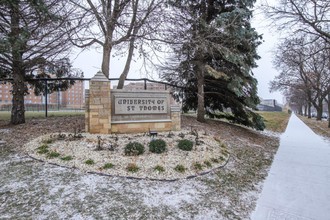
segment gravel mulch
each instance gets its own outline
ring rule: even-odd
[[[55,133],[41,136],[24,145],[26,152],[33,158],[68,167],[74,167],[87,172],[100,173],[104,175],[132,177],[137,178],[144,178],[158,180],[175,180],[183,178],[190,178],[207,173],[214,169],[224,166],[228,161],[230,154],[225,144],[218,141],[213,137],[203,132],[183,130],[179,132],[168,132],[158,133],[157,137],[151,137],[146,134],[120,134],[116,135],[76,134],[76,139],[73,134]],[[144,152],[140,155],[133,156],[125,154],[125,145],[135,142],[140,143]],[[147,149],[151,141],[163,140],[166,145],[166,150],[162,153],[154,153]],[[178,145],[179,141],[189,141],[194,145],[190,151],[178,149]]]
[[[257,198],[279,144],[279,134],[270,132],[258,132],[253,130],[219,121],[208,120],[204,123],[196,122],[195,118],[182,116],[182,128],[188,130],[194,128],[220,140],[225,143],[230,154],[230,159],[225,167],[217,169],[206,175],[191,179],[183,179],[173,182],[164,182],[145,180],[138,180],[116,177],[108,177],[89,174],[75,169],[73,170],[39,162],[31,159],[22,152],[25,144],[43,135],[60,132],[73,133],[74,129],[83,128],[84,124],[84,117],[65,117],[28,120],[26,124],[15,126],[9,126],[6,122],[0,121],[0,139],[6,141],[6,147],[0,149],[0,212],[5,219],[110,219],[249,219],[251,213],[255,207]]]

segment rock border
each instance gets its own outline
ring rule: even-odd
[[[140,177],[128,176],[114,175],[101,172],[89,171],[88,171],[85,173],[96,175],[110,177],[122,178],[136,180],[158,181],[163,182],[173,182],[181,180],[186,180],[191,179],[202,176],[206,175],[221,168],[223,168],[228,164],[229,160],[231,157],[231,155],[230,154],[225,162],[225,163],[220,166],[216,167],[206,171],[199,173],[195,175],[191,175],[183,178],[167,179],[146,178]],[[47,161],[42,160],[34,157],[30,155],[27,156],[32,159],[41,163],[48,164],[59,167],[67,169],[71,169],[78,170],[82,172],[82,170],[76,167],[72,167],[59,164]]]

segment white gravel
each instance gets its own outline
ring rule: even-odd
[[[155,138],[165,140],[167,144],[167,150],[161,154],[156,154],[148,151],[148,145],[152,138],[144,134],[118,135],[99,135],[84,133],[82,138],[78,139],[70,138],[67,133],[64,140],[58,140],[58,133],[44,135],[33,140],[25,145],[25,149],[29,156],[45,161],[68,167],[74,167],[87,172],[96,172],[109,175],[151,179],[172,180],[186,178],[204,173],[225,165],[230,155],[225,144],[213,137],[209,135],[199,132],[198,137],[203,142],[199,145],[195,144],[196,137],[190,131],[185,130],[178,132],[172,132],[173,136],[168,138],[168,133],[161,133]],[[137,141],[145,146],[145,151],[143,155],[135,156],[125,156],[124,151],[126,144],[133,141]],[[193,151],[186,151],[180,150],[177,146],[178,140],[182,139],[180,135],[184,134],[184,138],[194,142]],[[52,143],[47,144],[49,151],[53,152],[57,152],[61,155],[56,158],[48,158],[47,154],[41,154],[37,152],[39,147],[44,144],[51,139]],[[129,164],[134,164],[140,169],[136,172],[126,171]],[[181,173],[173,169],[178,165],[182,165],[186,168],[185,172]],[[98,137],[100,137],[103,150],[96,150],[98,143]],[[157,165],[162,166],[165,171],[159,172],[154,169]],[[106,163],[114,164],[113,168],[105,169],[103,167]],[[60,159],[66,156],[71,156],[73,160],[65,161]],[[94,165],[86,165],[85,160],[94,160]],[[193,165],[198,163],[203,167],[197,170]],[[110,145],[117,145],[113,151],[108,150]],[[210,162],[209,166],[204,162]]]

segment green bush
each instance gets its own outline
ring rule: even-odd
[[[157,140],[152,140],[149,144],[149,151],[155,153],[159,154],[165,152],[166,148],[166,142],[164,140],[160,139],[155,139]]]
[[[181,140],[180,140],[178,144],[178,148],[185,151],[191,151],[193,147],[193,142],[189,140],[185,139]]]
[[[125,155],[130,156],[135,156],[143,154],[145,150],[143,145],[141,143],[135,142],[131,142],[127,144],[125,148]]]

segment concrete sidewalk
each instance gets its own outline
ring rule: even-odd
[[[252,214],[251,220],[308,220],[312,219],[319,220],[330,220],[330,143],[326,141],[317,135],[296,116],[292,114],[286,131],[282,134],[279,148],[274,160],[267,178],[264,183],[262,192],[258,201],[256,209]]]

